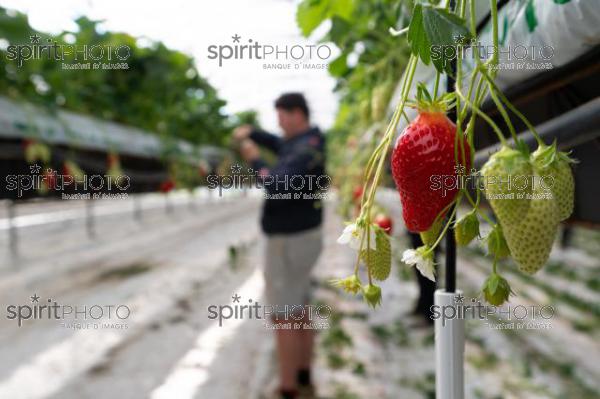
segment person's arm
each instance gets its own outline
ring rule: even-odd
[[[278,136],[274,135],[258,129],[254,129],[249,133],[249,138],[259,145],[260,145],[276,153],[279,151],[282,142],[282,138]]]
[[[272,177],[274,181],[284,181],[286,176],[290,179],[294,176],[305,176],[311,174],[322,173],[324,165],[324,155],[322,149],[309,146],[302,146],[292,154],[288,155],[283,158],[273,167],[267,170],[266,165],[259,158],[252,163],[252,167],[260,173],[262,168],[262,173]],[[289,186],[287,190],[281,185],[265,185],[265,189],[270,193],[283,193],[293,191]]]
[[[240,143],[240,154],[243,159],[251,166],[256,173],[261,174],[268,174],[268,166],[266,162],[260,158],[260,151],[256,143],[248,137]]]

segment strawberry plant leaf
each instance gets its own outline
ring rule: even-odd
[[[339,77],[343,76],[348,70],[347,61],[347,53],[343,53],[329,64],[329,71],[332,76]]]
[[[496,225],[492,230],[487,237],[488,254],[498,259],[510,256],[510,252],[500,225]]]
[[[335,16],[345,19],[349,19],[354,10],[354,0],[303,0],[298,6],[296,14],[296,21],[304,36],[308,36],[324,21]]]
[[[450,47],[456,49],[458,45],[465,42],[466,39],[470,38],[470,34],[463,19],[444,9],[430,5],[416,4],[413,10],[413,13],[408,33],[408,40],[413,54],[417,56],[428,66],[431,61],[438,72],[452,74],[450,62],[453,57],[447,57],[444,50]],[[436,50],[432,55],[432,49]]]
[[[301,30],[303,35],[306,36],[310,35],[327,17],[327,2],[318,0],[306,0],[299,4],[296,15],[297,23]]]
[[[451,58],[445,56],[444,49],[451,47],[455,48],[467,38],[471,36],[465,25],[465,21],[459,17],[443,9],[431,7],[427,7],[423,9],[423,25],[432,47],[436,47],[442,49],[441,56],[431,57],[432,61],[437,70],[441,73],[445,72],[452,75],[450,62]]]
[[[422,10],[423,6],[420,4],[416,4],[413,10],[413,15],[410,23],[407,37],[410,45],[411,51],[414,55],[419,57],[428,66],[430,62],[430,43],[423,25],[423,15]]]

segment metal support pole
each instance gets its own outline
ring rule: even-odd
[[[445,239],[446,248],[445,255],[445,288],[446,292],[451,293],[456,292],[456,244],[454,234],[454,228],[451,226],[454,222],[454,216],[448,222],[452,224],[448,229]],[[451,212],[454,210],[455,205],[448,211]]]
[[[464,399],[464,392],[464,319],[455,317],[451,321],[442,317],[435,320],[436,379],[436,399]],[[440,289],[435,292],[434,304],[440,307],[447,306],[454,307],[454,314],[458,314],[455,300],[456,292],[456,244],[454,236],[454,230],[451,226],[447,232],[445,254],[445,289]],[[453,76],[447,75],[447,92],[454,91],[455,81]],[[454,107],[447,115],[452,121],[456,122],[456,110]],[[452,60],[451,67],[454,75],[456,72],[456,60]],[[456,1],[450,0],[450,8],[454,9]],[[454,221],[452,216],[448,222],[452,225]],[[448,212],[452,215],[454,208]]]
[[[435,341],[436,363],[436,399],[464,399],[464,376],[463,372],[464,352],[465,335],[464,330],[464,319],[460,318],[446,319],[442,317],[435,320]],[[452,307],[456,310],[461,304],[456,304],[455,298],[460,291],[450,293],[442,289],[435,291],[434,303],[443,315],[444,306],[448,307]],[[458,314],[457,310],[454,314]]]
[[[456,244],[454,236],[454,230],[452,227],[454,221],[450,217],[449,224],[450,222],[450,227],[447,232],[446,239],[446,258],[445,283],[446,292],[453,293],[456,289]],[[455,80],[453,76],[447,75],[447,92],[451,92],[454,90]],[[456,106],[448,112],[448,118],[456,123],[457,114],[456,111]],[[454,58],[451,62],[451,67],[453,74],[456,74],[456,61]],[[455,0],[450,0],[450,8],[454,10]],[[452,215],[455,205],[449,210],[449,214]]]

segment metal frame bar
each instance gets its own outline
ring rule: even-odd
[[[558,147],[562,149],[569,148],[585,143],[600,137],[600,97],[598,97],[580,106],[557,117],[540,124],[536,129],[539,135],[548,143],[556,139]],[[474,164],[478,167],[484,164],[492,153],[496,152],[502,145],[499,143],[478,151],[475,157]],[[528,130],[518,134],[518,138],[522,140],[532,149],[536,146],[536,140],[531,132]],[[513,143],[513,139],[508,139],[507,143]]]

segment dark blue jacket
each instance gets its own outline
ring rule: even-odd
[[[323,194],[322,188],[326,188],[330,185],[329,177],[325,175],[325,140],[319,129],[315,127],[288,140],[262,131],[256,130],[251,133],[250,138],[259,145],[269,149],[277,155],[277,162],[271,168],[261,159],[254,161],[252,166],[259,174],[264,175],[264,185],[267,198],[264,204],[261,220],[262,229],[267,234],[295,233],[319,226],[322,221],[322,202],[319,197]]]

